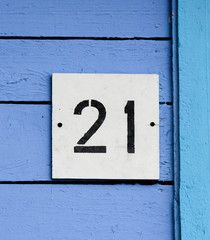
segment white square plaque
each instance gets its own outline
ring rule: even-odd
[[[53,101],[52,144],[52,177],[55,179],[159,179],[159,80],[158,75],[148,74],[65,74],[55,73],[53,76],[53,89],[52,93]]]

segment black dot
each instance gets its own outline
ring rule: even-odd
[[[58,123],[57,125],[58,127],[62,127],[62,123]]]
[[[151,127],[154,127],[155,125],[154,121],[153,123],[152,121],[150,124]]]

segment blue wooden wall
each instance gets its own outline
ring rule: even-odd
[[[181,179],[180,184],[180,204],[182,239],[187,240],[193,239],[196,240],[210,240],[210,129],[210,52],[210,1],[202,0],[193,1],[179,0],[179,64],[180,86],[180,165],[181,169],[180,174]]]
[[[4,240],[53,239],[59,240],[70,239],[81,240],[114,239],[173,240],[173,165],[172,110],[173,106],[171,68],[171,11],[170,1],[166,0],[107,0],[62,0],[0,0],[0,7],[0,139],[0,238]],[[99,182],[91,182],[51,181],[51,77],[53,72],[82,73],[147,73],[159,74],[160,78],[160,180],[152,182]]]

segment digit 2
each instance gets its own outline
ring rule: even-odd
[[[96,108],[97,109],[99,113],[98,118],[95,122],[91,127],[77,143],[77,144],[84,145],[93,135],[100,127],[104,121],[106,117],[106,110],[103,104],[100,102],[96,100],[91,100],[91,106]],[[106,146],[75,146],[74,148],[74,152],[77,153],[106,153]],[[89,100],[84,100],[78,104],[74,110],[74,114],[79,115],[81,115],[83,109],[89,106]]]

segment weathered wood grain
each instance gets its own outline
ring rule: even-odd
[[[137,40],[131,41],[104,41],[82,40],[0,40],[0,93],[0,101],[47,101],[51,100],[51,79],[52,73],[131,73],[154,74],[159,74],[160,80],[160,102],[172,101],[171,90],[171,62],[170,41],[141,41]]]
[[[210,239],[210,1],[182,1],[178,0],[178,9],[179,23],[178,27],[179,33],[179,68],[180,90],[180,170],[180,200],[181,240],[187,240],[191,239],[198,240],[206,240]]]
[[[173,240],[173,213],[172,209],[173,195],[173,186],[167,186],[155,185],[151,186],[135,185],[117,185],[113,186],[109,185],[76,185],[26,184],[0,184],[0,208],[1,216],[0,220],[1,234],[1,238],[5,240],[29,240],[46,239],[53,240],[76,239],[93,240],[97,239],[104,240],[117,240],[115,239],[126,240],[130,239],[135,240],[143,239],[148,240],[160,239],[163,240]]]
[[[156,184],[151,186],[135,185],[111,185],[51,184],[51,105],[10,104],[0,104],[0,235],[2,240],[38,240],[63,240],[67,239],[78,240],[136,239],[152,240],[156,239],[173,240],[173,186]],[[171,50],[170,41],[131,40],[127,41],[61,40],[6,40],[0,40],[0,101],[51,101],[51,76],[53,72],[81,73],[154,73],[160,75],[160,102],[172,102],[171,71]],[[0,0],[0,37],[58,37],[97,37],[132,38],[136,37],[145,38],[170,38],[170,0],[133,0],[129,1],[111,0],[106,1],[96,0]],[[172,106],[160,104],[160,180],[167,181],[173,180],[172,133]],[[20,184],[16,181],[30,181],[31,183]],[[44,184],[40,181],[50,181]]]
[[[32,105],[10,104],[0,104],[0,123],[1,121],[0,130],[0,151],[1,155],[0,168],[0,181],[28,181],[51,180],[51,105]],[[160,180],[173,180],[173,175],[172,144],[172,106],[160,105]]]
[[[170,15],[170,1],[166,0],[132,0],[126,1],[114,0],[109,0],[105,1],[101,0],[52,0],[54,1],[46,0],[22,0],[18,1],[12,0],[0,0],[0,36],[60,36],[87,37],[170,37],[170,23],[169,19]]]

